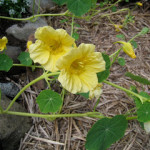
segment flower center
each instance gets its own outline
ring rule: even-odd
[[[71,73],[78,74],[82,73],[84,70],[85,65],[83,61],[79,60],[75,60],[74,63],[73,61],[70,67],[70,69]]]
[[[53,54],[57,54],[61,52],[63,50],[59,47],[61,47],[61,43],[59,42],[55,42],[57,41],[53,42],[50,46],[51,52]]]

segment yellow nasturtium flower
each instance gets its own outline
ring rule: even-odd
[[[135,57],[136,59],[136,55],[135,54],[132,46],[131,43],[122,41],[118,41],[114,43],[119,43],[123,44],[123,48],[122,46],[124,52],[130,57],[134,59]]]
[[[121,31],[119,30],[123,28],[123,25],[114,24],[114,26],[117,32]]]
[[[6,49],[6,44],[8,43],[8,39],[4,36],[1,40],[0,38],[0,51],[4,51],[2,50]]]
[[[27,49],[29,49],[30,45],[33,44],[32,41],[28,41],[27,44]]]
[[[135,3],[139,6],[143,6],[144,5],[140,2]]]
[[[37,29],[35,33],[35,38],[37,39],[35,43],[30,45],[29,50],[30,56],[33,61],[42,65],[45,69],[50,71],[53,72],[58,71],[58,69],[56,66],[56,61],[63,55],[71,49],[74,44],[74,38],[73,38],[63,29],[58,29],[56,30],[49,26],[45,26]]]
[[[105,70],[105,62],[100,52],[95,52],[95,46],[92,44],[82,44],[77,48],[73,48],[67,53],[58,60],[56,65],[60,70],[61,72],[58,78],[59,81],[65,89],[74,94],[78,92],[80,93],[84,93],[95,88],[98,83],[97,73]]]
[[[94,89],[90,90],[89,97],[89,99],[93,99],[94,98],[99,99],[99,98],[102,93],[102,87],[101,89],[102,85],[101,83],[98,83],[96,87]]]

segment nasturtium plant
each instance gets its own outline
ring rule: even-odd
[[[106,64],[105,65],[105,71],[104,71],[97,73],[98,81],[99,82],[101,82],[107,79],[110,73],[109,68],[110,70],[110,60],[108,55],[103,53],[102,54],[103,58]]]
[[[132,78],[131,79],[136,81],[145,85],[150,85],[150,81],[147,79],[140,76],[135,75],[129,72],[127,72],[126,71],[125,76]]]
[[[141,100],[139,98],[132,95],[130,95],[133,99],[136,105],[137,110],[142,104]],[[138,92],[135,86],[131,86],[130,89],[132,91],[138,94]]]
[[[126,65],[125,64],[125,59],[121,57],[118,58],[118,63],[122,66]]]
[[[76,40],[80,39],[79,38],[79,34],[76,32],[75,31],[72,35],[72,37]]]
[[[116,37],[120,39],[125,40],[125,36],[122,34],[117,34]]]
[[[138,119],[138,121],[142,122],[146,122],[150,121],[150,102],[144,102],[137,111]]]
[[[54,113],[58,111],[59,111],[60,108],[62,104],[62,100],[60,95],[57,93],[51,90],[44,90],[41,92],[40,93],[37,98],[36,101],[39,106],[41,112],[43,113],[47,113],[51,112]]]
[[[133,39],[131,42],[131,43],[134,48],[137,48],[138,46],[137,41],[136,43]]]
[[[21,52],[19,56],[18,57],[18,58],[21,63],[22,64],[28,66],[32,65],[32,58],[31,60],[30,56],[28,52]]]
[[[89,98],[89,92],[85,93],[78,93],[78,95],[80,95],[87,99]]]
[[[0,54],[0,70],[3,71],[4,71],[8,72],[13,65],[13,63],[12,59],[8,56],[4,54]]]
[[[69,10],[70,11],[76,15],[77,16],[81,16],[89,11],[92,5],[92,1],[90,0],[68,0],[67,5],[67,7]]]
[[[144,27],[139,34],[143,35],[147,34],[150,30],[149,28],[145,27]]]
[[[53,0],[56,4],[61,5],[65,4],[68,0]]]
[[[105,150],[110,147],[111,143],[112,144],[124,136],[125,131],[127,127],[127,121],[125,117],[121,115],[117,115],[111,119],[107,118],[102,118],[104,119],[99,120],[94,124],[90,130],[87,135],[86,142],[86,146],[85,144],[86,150]]]

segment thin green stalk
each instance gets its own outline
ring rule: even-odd
[[[38,68],[42,68],[43,70],[43,67],[41,66],[30,65],[30,66],[25,65],[21,64],[13,64],[13,66],[20,67],[29,67],[34,68],[32,67]]]
[[[90,17],[92,17],[96,15],[102,11],[104,11],[108,9],[109,9],[117,4],[123,0],[119,0],[113,4],[109,6],[99,10]]]
[[[16,112],[12,111],[8,111],[6,112],[0,112],[0,114],[5,114],[14,115],[28,117],[35,117],[47,119],[59,118],[68,117],[89,117],[102,119],[103,118],[107,118],[111,119],[111,117],[107,117],[100,114],[101,113],[91,112],[83,113],[77,114],[79,113],[69,114],[55,114],[51,115],[45,114],[35,114],[23,112]],[[137,119],[137,116],[134,116],[130,117],[126,117],[126,120],[133,120]]]
[[[115,84],[105,80],[106,81],[102,81],[105,83],[117,88],[127,93],[135,96],[139,98],[143,104],[144,101],[148,101],[146,100],[148,99],[142,96],[127,89]]]
[[[116,60],[122,48],[121,46],[121,48],[111,55],[110,54],[110,58],[114,56],[115,54],[115,56],[112,61],[111,63],[111,67],[112,65]]]
[[[51,73],[47,74],[45,73],[39,77],[32,81],[20,90],[20,92],[18,92],[18,93],[11,102],[7,108],[4,112],[6,112],[11,108],[14,103],[25,90],[32,85],[41,80],[45,78],[47,78],[51,76],[57,75],[60,73],[58,72],[53,72],[55,73]]]
[[[19,112],[9,111],[6,112],[5,110],[3,113],[0,113],[1,114],[17,115],[19,116],[34,117],[38,117],[47,119],[52,118],[52,119],[55,118],[70,117],[91,117],[93,116],[97,118],[104,118],[104,116],[99,114],[100,113],[90,112],[85,113],[77,114],[79,113],[69,114],[55,114],[51,115],[45,114],[35,114],[23,112]]]
[[[2,16],[0,16],[0,18],[5,19],[11,20],[22,21],[32,20],[37,17],[41,17],[50,16],[65,16],[69,13],[68,12],[67,10],[66,12],[58,14],[41,14],[33,15],[29,17],[25,18],[17,18]]]
[[[134,120],[138,118],[137,116],[134,116],[130,117],[126,117],[126,120]]]
[[[95,112],[96,108],[98,105],[100,101],[100,98],[98,98],[94,107],[93,112]]]
[[[62,102],[63,103],[64,102],[65,90],[63,87],[61,94]],[[59,110],[59,115],[62,109],[62,105],[63,106],[62,104]]]
[[[71,27],[71,37],[73,35],[74,25],[74,16],[72,16],[72,20]]]
[[[33,0],[32,13],[34,17],[35,5],[35,0]]]

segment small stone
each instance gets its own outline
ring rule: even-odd
[[[28,21],[23,27],[19,27],[17,24],[13,25],[6,30],[6,32],[7,34],[12,36],[19,40],[23,41],[27,41],[29,36],[30,35],[35,32],[35,30],[39,27],[47,26],[48,25],[46,21],[42,18],[38,18],[35,22],[32,22]]]
[[[22,52],[20,47],[14,46],[7,46],[7,48],[5,52],[6,56],[7,55],[12,59],[14,63],[18,63],[20,61],[17,59],[20,53]]]
[[[40,12],[44,12],[54,6],[55,6],[55,5],[52,0],[41,0],[40,3]],[[37,14],[38,10],[38,8],[39,0],[35,0],[35,3],[34,9],[36,14]],[[33,3],[34,1],[30,1],[29,11],[32,15],[33,11]]]
[[[19,143],[21,139],[30,128],[31,127],[31,123],[29,118],[27,117],[18,116],[12,115],[1,114],[0,117],[0,141],[2,149],[3,150],[17,150],[19,146]],[[6,109],[9,104],[12,101],[6,97],[6,96],[2,94],[1,105],[3,109]],[[26,111],[22,106],[15,102],[11,109],[10,109],[11,111],[22,112],[26,112]]]
[[[7,96],[13,98],[15,97],[20,90],[18,86],[12,82],[7,82],[9,83],[0,83],[0,88],[2,93],[3,93]]]

